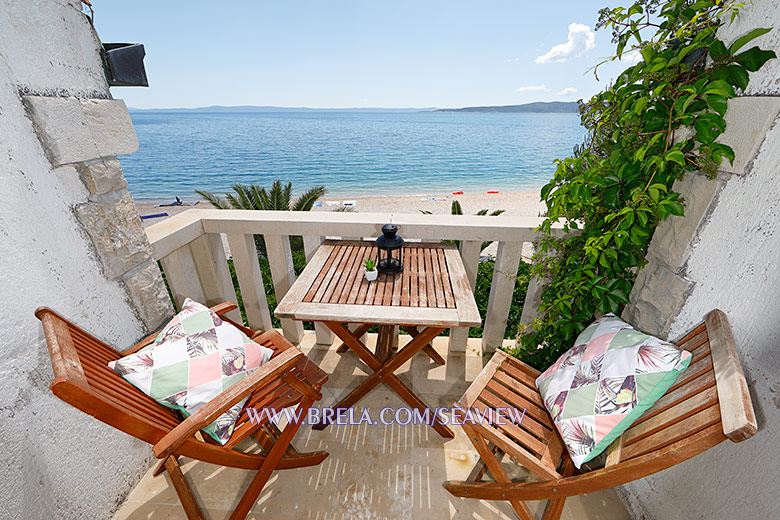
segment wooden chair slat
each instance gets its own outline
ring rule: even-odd
[[[649,419],[688,398],[689,397],[714,386],[715,382],[714,372],[711,369],[702,373],[697,377],[688,381],[685,385],[667,393],[661,398],[638,419],[635,425]]]
[[[504,404],[501,406],[510,406],[519,410],[526,409],[526,415],[545,427],[545,430],[548,432],[555,428],[546,410],[539,406],[497,381],[500,372],[496,372],[496,377],[487,383],[485,390],[480,396],[489,391],[501,398]]]
[[[716,403],[682,420],[672,423],[667,427],[632,444],[623,445],[621,453],[621,462],[639,456],[664,448],[684,438],[692,435],[719,422],[721,417],[719,408]]]
[[[680,348],[692,352],[702,345],[709,343],[706,327],[698,333],[686,339],[686,341],[682,343],[675,343]]]
[[[139,418],[158,428],[166,431],[179,424],[180,420],[173,420],[161,414],[150,413],[150,407],[148,407],[128,399],[126,395],[116,392],[110,387],[101,382],[97,382],[90,388],[94,393],[112,405],[134,414]]]
[[[494,377],[495,381],[499,382],[511,389],[518,394],[538,407],[543,407],[544,404],[539,392],[536,388],[532,388],[512,377],[502,370],[498,370]]]
[[[521,446],[530,452],[540,460],[546,448],[546,444],[541,441],[536,437],[511,422],[506,421],[502,424],[494,424],[489,426],[481,425],[483,427],[501,431],[503,434],[512,438]],[[484,402],[480,399],[471,408],[477,410],[481,413],[485,413],[492,409],[489,403]]]
[[[668,392],[673,391],[688,384],[692,380],[700,376],[712,368],[712,361],[711,356],[706,356],[694,364],[689,366],[680,376],[672,387],[671,386]]]
[[[542,442],[546,443],[551,434],[551,430],[531,416],[526,414],[520,426],[536,437]],[[517,408],[509,403],[498,395],[486,389],[479,395],[479,400],[487,404],[493,408]]]
[[[541,458],[542,463],[557,468],[564,452],[565,447],[556,432],[551,432],[547,443],[547,447]]]
[[[473,403],[476,402],[478,396],[482,392],[501,364],[508,355],[502,351],[497,350],[488,362],[483,368],[463,395],[456,404],[465,409],[470,408]]]
[[[705,358],[705,357],[710,356],[709,342],[706,341],[691,351],[692,357],[689,366],[693,365],[699,362]]]
[[[527,376],[530,380],[530,386],[535,387],[535,380],[541,375],[540,371],[524,363],[518,359],[511,356],[507,356],[506,360],[508,365],[516,369]]]
[[[671,342],[685,349],[684,345],[692,338],[696,336],[702,332],[706,330],[706,326],[705,322],[701,322],[688,331],[675,341]]]
[[[555,468],[543,462],[537,454],[530,451],[521,445],[515,440],[496,428],[482,425],[469,425],[473,430],[506,454],[515,458],[518,463],[526,467],[537,475],[552,479],[559,478],[560,475]],[[473,406],[480,406],[479,401]],[[479,426],[478,431],[474,426]]]
[[[704,391],[693,395],[668,409],[655,415],[651,418],[640,423],[636,423],[623,434],[623,446],[627,446],[674,424],[710,406],[717,404],[717,393],[715,388],[711,387]]]

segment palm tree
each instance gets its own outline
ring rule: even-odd
[[[219,209],[271,210],[310,211],[316,200],[325,195],[326,191],[325,186],[315,186],[309,189],[296,199],[292,200],[292,183],[290,182],[283,186],[280,180],[275,180],[269,191],[256,184],[234,184],[232,188],[236,194],[226,193],[224,199],[210,192],[199,190],[195,192]]]
[[[235,184],[231,187],[235,193],[226,193],[224,198],[207,191],[197,190],[195,192],[218,209],[269,210],[286,211],[310,211],[316,201],[326,193],[325,186],[315,186],[309,189],[296,199],[292,199],[292,182],[283,185],[280,180],[274,180],[269,191],[256,184]],[[261,235],[255,235],[255,241],[258,252],[263,257],[267,256],[265,244]],[[294,250],[299,250],[303,248],[301,237],[291,237],[291,245]]]

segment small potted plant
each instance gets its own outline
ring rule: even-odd
[[[371,282],[376,280],[378,276],[378,272],[376,268],[376,264],[374,260],[370,259],[366,259],[363,264],[364,268],[364,273],[367,281]]]

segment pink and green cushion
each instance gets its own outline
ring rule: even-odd
[[[651,406],[664,395],[690,363],[691,354],[669,343],[638,331],[612,314],[608,314],[591,324],[578,336],[574,346],[535,380],[545,404],[566,446],[574,464],[578,468],[601,453]]]
[[[161,404],[180,411],[183,415],[188,416],[270,359],[273,351],[250,340],[242,331],[222,319],[207,307],[186,298],[181,310],[163,329],[154,343],[135,353],[109,363],[110,367],[129,382]],[[246,402],[246,398],[235,405],[202,430],[223,445],[229,440],[237,420]]]

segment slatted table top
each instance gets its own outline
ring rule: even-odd
[[[380,273],[377,281],[367,282],[363,272],[363,261],[368,258],[377,260],[377,249],[373,241],[344,241],[328,240],[323,243],[276,309],[275,313],[278,317],[302,320],[389,324],[432,325],[451,327],[481,326],[479,314],[458,250],[454,244],[406,243],[400,251],[404,268],[400,274]]]

